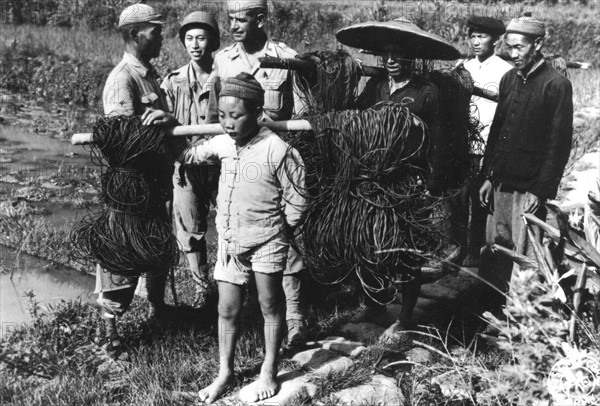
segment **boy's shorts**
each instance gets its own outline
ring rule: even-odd
[[[252,272],[256,272],[266,274],[274,274],[283,273],[286,267],[289,244],[285,233],[282,231],[271,239],[264,243],[241,254],[227,254],[226,249],[227,243],[219,238],[217,257],[214,273],[214,279],[219,282],[225,282],[242,286],[248,283],[252,276]]]

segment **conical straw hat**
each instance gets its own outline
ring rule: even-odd
[[[342,29],[337,32],[336,37],[340,43],[351,47],[358,48],[375,53],[383,53],[390,47],[403,51],[406,55],[414,58],[448,60],[455,60],[460,58],[460,52],[445,40],[438,36],[422,30],[413,23],[400,19],[383,22],[376,21],[360,23]]]

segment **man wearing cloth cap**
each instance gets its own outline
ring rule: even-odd
[[[207,122],[216,122],[216,102],[218,95],[219,81],[235,76],[240,73],[249,73],[260,83],[265,92],[265,100],[262,120],[289,120],[293,113],[300,113],[301,103],[294,88],[291,71],[279,69],[262,69],[258,58],[266,56],[282,58],[293,58],[298,54],[283,43],[269,40],[264,30],[268,11],[267,0],[230,0],[226,2],[229,15],[231,33],[235,43],[216,54],[211,80],[215,83],[216,91],[211,92]],[[289,345],[300,345],[304,340],[304,317],[301,306],[301,276],[304,270],[304,264],[299,254],[290,246],[288,266],[283,279],[283,283],[286,299],[286,315]]]
[[[125,42],[125,52],[122,60],[111,72],[106,82],[103,93],[103,107],[106,115],[125,116],[141,115],[143,125],[157,125],[174,126],[178,124],[176,119],[166,112],[168,108],[167,100],[159,85],[157,72],[150,63],[151,59],[159,56],[162,43],[162,27],[164,23],[159,15],[152,7],[142,4],[136,4],[126,8],[121,14],[119,20],[119,29]],[[114,356],[118,356],[121,351],[121,344],[116,329],[115,317],[124,314],[131,302],[139,278],[120,277],[109,273],[97,265],[96,291],[99,295],[98,302],[103,307],[103,316],[106,325],[107,351]],[[164,290],[168,269],[156,269],[149,272],[141,288],[137,293],[146,297],[150,303],[150,317],[159,316],[164,307]],[[163,148],[163,160],[156,163],[165,167],[165,176],[162,193],[166,200],[170,200],[172,189],[170,177],[174,162],[170,147],[174,146],[177,140],[171,140]],[[168,222],[167,205],[165,201],[163,213],[159,213]]]
[[[472,77],[475,86],[485,89],[489,94],[497,96],[499,84],[502,76],[513,67],[494,53],[496,44],[504,33],[505,27],[502,21],[491,17],[473,16],[467,22],[469,39],[475,58],[466,61],[463,66],[468,70]],[[461,215],[457,216],[460,220],[464,233],[461,237],[463,266],[478,266],[480,248],[485,244],[485,237],[486,211],[479,203],[478,193],[482,180],[476,179],[473,185],[466,185],[464,192],[465,200],[468,204],[463,205]],[[475,115],[483,126],[481,133],[484,143],[487,141],[491,125],[496,108],[497,103],[481,97],[473,96],[472,101],[475,107]],[[484,151],[470,151],[475,154],[480,155]],[[471,214],[471,219],[469,225],[469,207]]]
[[[199,392],[200,401],[212,403],[234,383],[234,357],[237,338],[239,334],[239,318],[244,288],[253,276],[256,283],[259,302],[264,319],[265,357],[258,380],[239,391],[243,402],[256,402],[274,396],[278,390],[277,374],[279,350],[283,336],[284,322],[282,279],[288,257],[289,239],[300,222],[305,206],[305,200],[297,190],[302,190],[304,183],[304,168],[299,154],[270,130],[259,125],[265,93],[258,81],[249,73],[240,73],[234,77],[223,80],[219,100],[219,121],[225,132],[201,144],[193,144],[181,155],[181,162],[187,165],[200,164],[213,157],[219,158],[223,169],[219,183],[216,223],[219,239],[214,275],[219,291],[219,339],[220,371],[214,382]]]
[[[181,249],[186,255],[196,287],[195,306],[201,307],[206,304],[208,285],[207,250],[205,236],[207,229],[207,220],[211,201],[216,193],[219,171],[218,162],[192,168],[184,168],[176,161],[173,177],[173,214],[177,236]],[[170,109],[181,124],[186,125],[204,124],[209,92],[208,80],[213,64],[212,52],[220,48],[220,33],[218,25],[213,16],[204,11],[194,11],[183,18],[179,32],[179,37],[190,57],[190,62],[167,76],[161,86],[165,90]]]
[[[526,237],[526,230],[522,215],[529,212],[544,220],[546,216],[545,201],[555,197],[571,149],[573,116],[572,87],[570,81],[547,64],[541,52],[545,34],[545,25],[539,20],[529,17],[512,19],[506,30],[505,43],[515,67],[503,76],[500,83],[498,104],[490,131],[482,172],[486,179],[480,190],[481,204],[489,207],[493,214],[488,216],[486,241],[488,245],[499,243],[519,253],[535,259]],[[512,270],[512,263],[490,269],[490,265],[499,265],[497,260],[484,266],[490,253],[486,250],[482,256],[480,269],[491,282],[503,292],[507,292]]]

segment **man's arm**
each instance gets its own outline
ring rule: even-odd
[[[548,119],[551,123],[549,128],[549,132],[544,147],[544,152],[537,178],[530,190],[531,193],[543,199],[552,198],[555,196],[570,154],[572,140],[573,126],[573,113],[572,86],[569,80],[563,78],[557,83],[553,82],[549,84],[548,97],[550,108],[548,112]]]
[[[200,165],[209,162],[212,158],[219,157],[218,153],[217,142],[218,136],[212,138],[209,140],[202,139],[190,145],[180,153],[178,161],[185,165]]]
[[[212,71],[207,80],[205,85],[209,92],[209,95],[207,103],[205,123],[209,124],[212,123],[219,123],[218,114],[218,95],[220,91],[219,65],[216,58],[215,58],[212,69]]]
[[[505,98],[506,97],[507,75],[504,75],[500,81],[498,92],[498,105],[491,125],[487,143],[485,150],[484,158],[481,171],[482,174],[485,179],[490,179],[493,174],[491,173],[492,169],[491,166],[493,161],[495,145],[499,136],[499,134],[504,122]]]
[[[132,80],[124,74],[120,73],[109,79],[105,85],[103,93],[103,106],[105,115],[116,116],[132,116],[135,112],[134,97],[135,99],[135,91],[133,85]]]

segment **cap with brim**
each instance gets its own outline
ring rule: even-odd
[[[505,28],[504,24],[501,20],[489,17],[481,16],[473,16],[467,21],[467,25],[469,29],[475,31],[485,33],[496,36],[500,36],[505,32]]]
[[[526,16],[512,19],[508,25],[506,29],[506,33],[514,33],[521,34],[533,37],[544,37],[546,32],[545,25],[542,21],[535,19],[536,18]]]
[[[407,57],[444,60],[455,60],[460,58],[460,51],[440,37],[422,30],[413,23],[398,19],[385,22],[365,22],[341,29],[337,32],[336,37],[339,42],[350,47],[358,48],[375,53],[384,53],[391,47],[402,50]]]
[[[267,9],[268,5],[267,0],[229,0],[225,3],[227,3],[227,8],[228,12],[240,12],[255,9]]]
[[[152,7],[145,4],[134,4],[124,9],[119,18],[118,26],[121,27],[126,25],[143,23],[147,23],[161,25],[165,24],[163,17]]]

